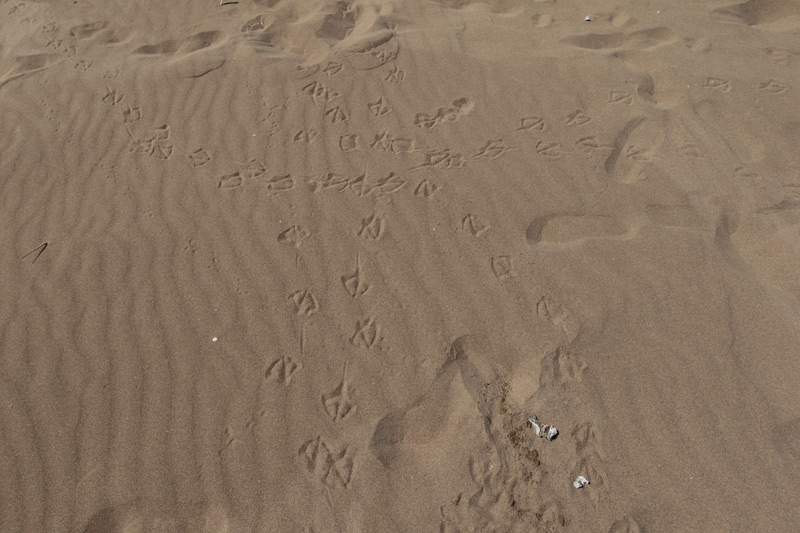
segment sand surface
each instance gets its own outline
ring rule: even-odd
[[[1,0],[0,16],[0,532],[265,532],[794,531],[800,517],[800,2],[788,0],[711,1],[361,0],[139,0]],[[560,431],[555,440],[539,438],[529,416]],[[571,484],[580,475],[590,483],[579,490]]]

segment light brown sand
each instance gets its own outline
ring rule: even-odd
[[[800,519],[800,73],[800,3],[788,0],[712,1],[355,0],[351,2],[284,0],[1,1],[0,8],[0,529],[4,532],[77,532],[792,531]],[[534,414],[561,432],[553,442],[538,438],[527,419]],[[580,474],[591,483],[580,490],[571,484]]]

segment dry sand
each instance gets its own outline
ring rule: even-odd
[[[800,519],[800,154],[800,2],[786,0],[714,1],[427,1],[175,0],[1,1],[0,32],[0,529],[4,532],[117,532],[792,531]],[[561,432],[551,441],[537,437],[528,417],[535,415]],[[578,490],[571,484],[580,474],[591,483]]]

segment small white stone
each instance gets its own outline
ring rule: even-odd
[[[587,21],[591,21],[591,17],[590,16],[586,16],[584,20]]]
[[[218,337],[213,337],[212,340],[212,342],[216,342],[218,341]]]

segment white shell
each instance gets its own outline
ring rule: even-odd
[[[573,482],[573,486],[577,489],[583,488],[586,484],[587,485],[591,483],[583,476],[579,475],[575,481]]]

